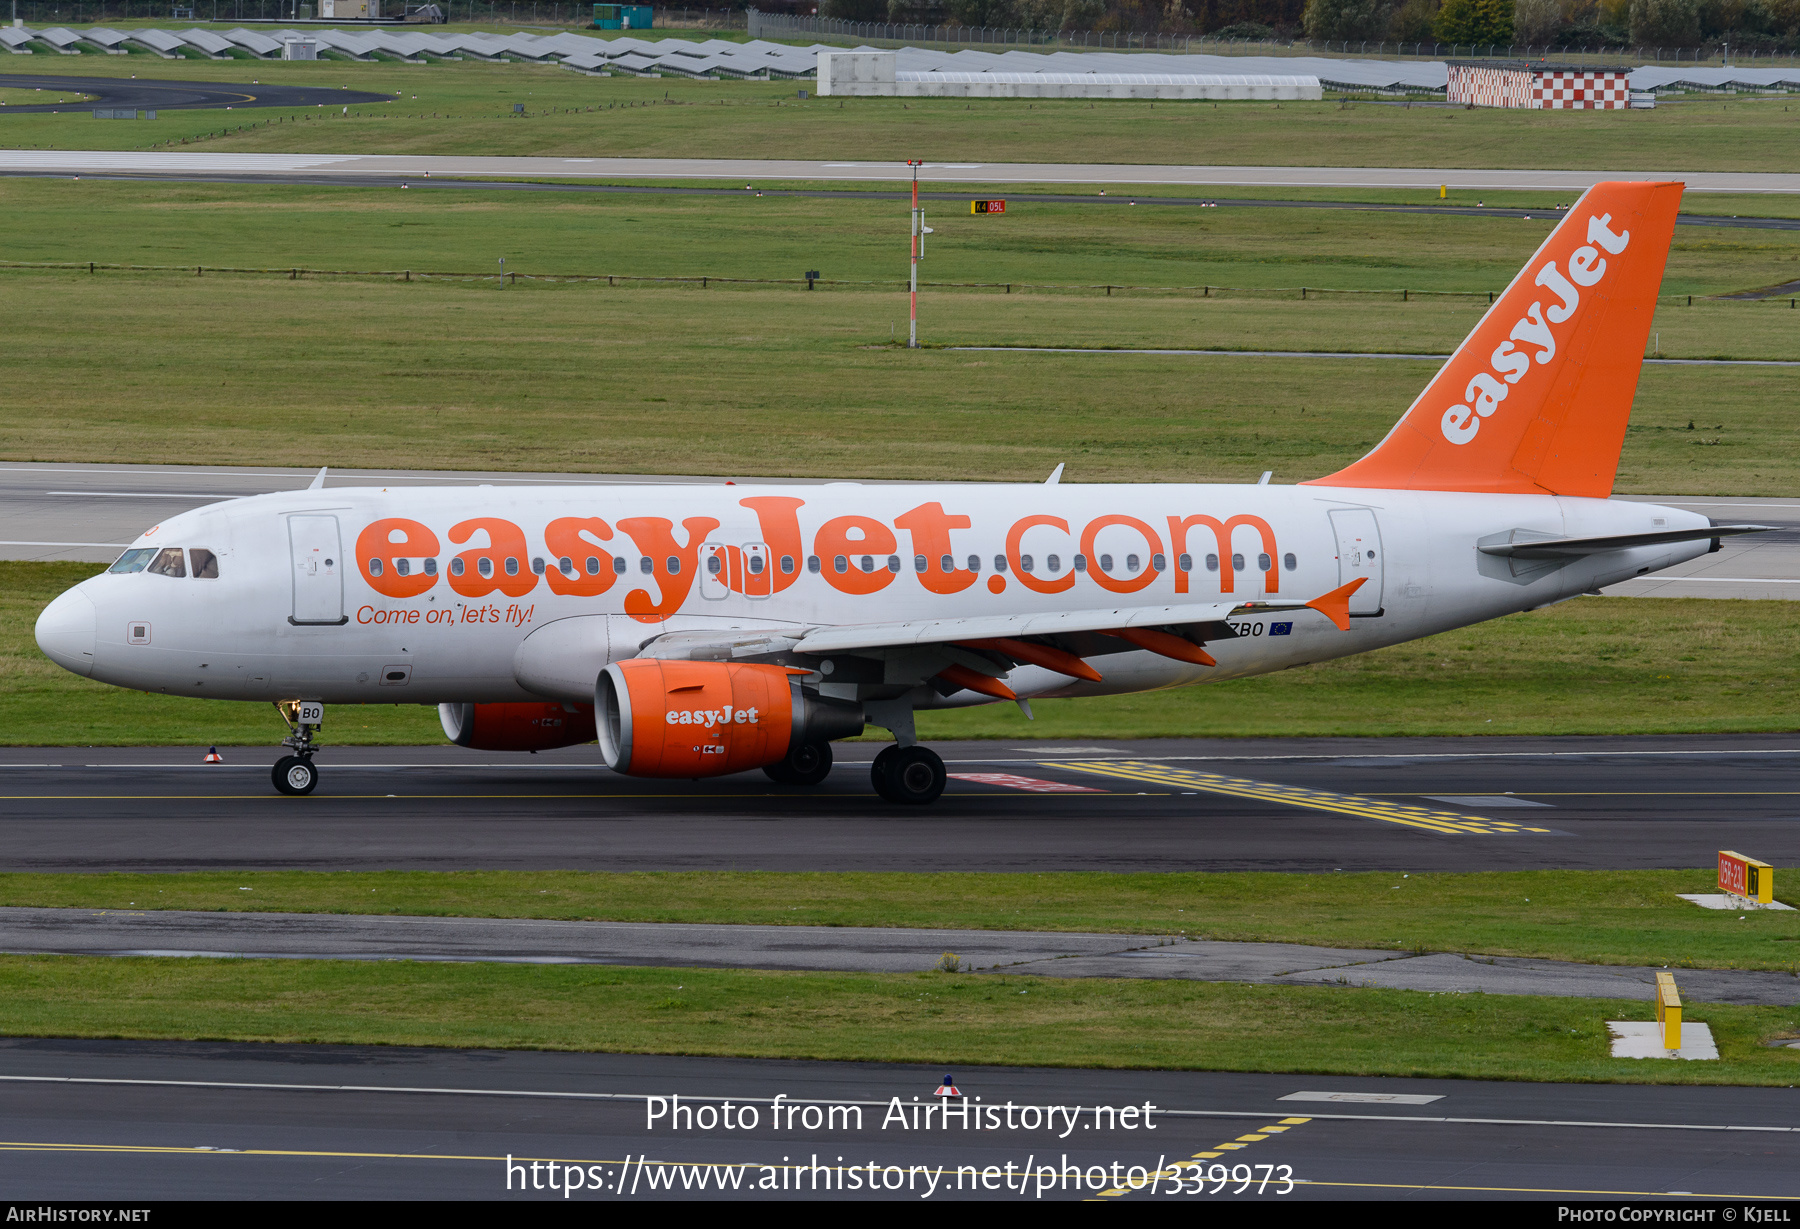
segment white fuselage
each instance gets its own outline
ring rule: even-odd
[[[1547,604],[1705,554],[1707,539],[1612,551],[1552,566],[1483,555],[1476,546],[1517,530],[1557,538],[1696,529],[1709,522],[1681,509],[1585,498],[1245,485],[843,485],[816,486],[604,486],[321,489],[237,499],[181,514],[145,533],[133,548],[199,548],[216,555],[216,579],[138,571],[97,575],[58,598],[39,621],[39,642],[57,663],[99,681],[152,692],[227,699],[383,703],[500,702],[545,698],[592,701],[593,671],[666,631],[794,628],[1279,597],[1309,600],[1361,576],[1348,633],[1307,612],[1235,618],[1236,638],[1207,642],[1216,668],[1132,650],[1098,660],[1104,682],[1081,682],[1035,665],[1013,669],[1009,683],[1021,697],[1112,694],[1252,675],[1356,653]],[[580,660],[526,663],[526,638],[554,623],[587,616]],[[921,708],[991,702],[967,691],[919,697]],[[369,530],[384,520],[425,527],[437,549],[415,528]]]

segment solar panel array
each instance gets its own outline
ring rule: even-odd
[[[27,55],[33,42],[70,55],[93,49],[119,54],[130,44],[170,58],[189,48],[211,58],[226,58],[238,50],[260,58],[279,58],[286,38],[312,38],[320,49],[358,60],[392,57],[410,62],[462,58],[493,60],[509,58],[559,64],[580,72],[744,79],[812,78],[816,72],[818,51],[848,48],[822,45],[799,47],[762,41],[608,38],[572,32],[552,34],[442,33],[391,27],[318,30],[86,29],[0,28],[0,47]],[[1315,77],[1327,89],[1394,91],[1444,91],[1448,81],[1444,62],[1311,57],[1056,51],[942,51],[906,46],[897,52],[897,70],[904,73],[1100,75],[1110,80],[1207,75],[1270,78]],[[1693,66],[1641,66],[1630,73],[1633,90],[1800,90],[1800,68],[1708,68]]]

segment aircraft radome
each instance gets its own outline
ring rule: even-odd
[[[1682,190],[1679,183],[1605,182],[1587,191],[1379,446],[1344,470],[1296,485],[1040,484],[322,488],[229,500],[176,516],[144,533],[108,570],[55,598],[35,626],[41,650],[71,672],[122,687],[187,696],[276,702],[290,726],[273,782],[283,793],[309,793],[325,705],[435,702],[449,738],[472,749],[528,751],[594,741],[608,766],[635,776],[694,778],[761,769],[779,783],[818,784],[831,767],[830,742],[878,725],[896,736],[872,768],[875,791],[896,803],[930,803],[946,784],[942,759],[914,739],[916,710],[1132,692],[1255,675],[1353,654],[1555,602],[1692,559],[1751,526],[1717,525],[1691,511],[1609,499]]]

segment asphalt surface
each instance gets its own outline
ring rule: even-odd
[[[102,109],[165,110],[230,109],[281,107],[290,108],[394,101],[394,95],[350,90],[254,83],[239,84],[53,75],[15,74],[8,72],[0,80],[7,88],[73,92],[93,96],[86,101],[0,106],[0,114],[79,113]]]
[[[0,748],[0,868],[15,871],[165,871],[225,868],[305,869],[880,870],[1076,871],[1277,870],[1281,871],[1583,869],[1711,866],[1719,849],[1738,848],[1779,866],[1800,862],[1800,740],[1788,734],[1627,738],[1158,740],[1031,746],[989,742],[935,744],[954,776],[944,797],[928,808],[897,808],[874,797],[865,767],[879,743],[838,744],[838,767],[813,791],[776,786],[757,773],[694,782],[629,780],[602,767],[592,746],[515,757],[441,747],[323,748],[319,790],[305,799],[275,795],[267,775],[278,748],[223,748],[224,766],[201,765],[202,748]]]
[[[6,462],[0,470],[0,559],[112,561],[140,532],[172,514],[226,498],[307,487],[317,471],[282,468],[153,466]],[[1800,499],[1630,495],[1621,497],[1699,510],[1719,521],[1778,525],[1777,532],[1725,539],[1723,549],[1653,576],[1611,587],[1615,595],[1777,599],[1800,598]],[[718,483],[724,476],[605,475],[378,470],[332,470],[325,485],[572,484]],[[807,482],[789,479],[734,478],[741,484]]]
[[[1252,983],[1373,986],[1447,993],[1493,993],[1653,1001],[1657,969],[1538,960],[1189,939],[1184,935],[1136,935],[863,927],[590,922],[534,919],[113,909],[0,907],[0,953],[58,955],[434,961],[775,969],[853,972],[919,972],[939,967],[945,953],[954,953],[965,972]],[[1784,1006],[1800,1003],[1800,980],[1786,973],[1683,969],[1679,975],[1684,1001]]]
[[[1009,191],[1007,199],[1015,203],[1066,204],[1130,207],[1142,204],[1146,206],[1284,208],[1524,219],[1555,217],[1555,213],[1542,208],[1476,207],[1189,196],[1132,196],[1129,192],[1112,195]],[[740,196],[745,189],[620,183],[566,183],[390,174],[358,177],[353,186],[370,187],[683,196]],[[84,173],[84,178],[126,181],[243,184],[268,183],[273,178],[284,184],[308,186],[345,186],[342,177],[305,173],[243,173],[170,171],[127,173]],[[1685,213],[1677,217],[1677,225],[1735,229],[1800,230],[1800,219]],[[759,188],[762,195],[773,197],[907,201],[911,192],[840,189]],[[42,169],[9,169],[0,163],[0,177],[63,178],[71,172],[59,162]],[[920,191],[921,201],[960,203],[969,199],[965,192]],[[1767,298],[1793,293],[1788,283],[1778,287],[1721,296],[1725,298]]]
[[[871,1199],[868,1190],[814,1190],[812,1165],[858,1167],[898,1187],[875,1198],[1091,1199],[1099,1190],[1035,1186],[1040,1166],[1106,1167],[1100,1191],[1115,1190],[1111,1165],[1169,1173],[1175,1160],[1250,1166],[1247,1191],[1233,1181],[1194,1199],[1329,1200],[1735,1200],[1800,1196],[1800,1103],[1789,1089],[1545,1084],[1194,1072],[966,1067],[614,1055],[142,1041],[0,1040],[0,1180],[10,1200],[301,1199],[505,1199],[510,1155],[514,1198],[562,1199],[559,1191],[518,1189],[533,1180],[530,1160],[580,1161],[599,1185],[570,1199],[721,1197],[691,1188],[704,1166],[709,1184],[747,1165],[731,1198]],[[996,1109],[997,1129],[903,1128],[889,1111],[928,1102],[946,1073],[971,1106]],[[673,1119],[678,1095],[689,1110],[755,1107],[754,1128],[708,1128]],[[987,1191],[955,1190],[957,1166],[996,1167]],[[1022,1106],[1076,1109],[1048,1128]],[[1105,1198],[1169,1200],[1167,1177],[1157,1187]],[[1129,1120],[1094,1114],[1094,1106],[1140,1107]],[[801,1106],[774,1128],[777,1096]],[[1034,1172],[1032,1186],[1019,1190],[1019,1170]]]
[[[903,162],[721,159],[228,153],[224,152],[0,150],[0,170],[90,174],[235,174],[277,179],[300,174],[354,181],[375,177],[472,177],[764,181],[846,181],[910,183],[914,171]],[[1800,172],[1681,172],[1642,168],[1590,172],[1480,169],[1265,167],[1185,165],[953,163],[928,162],[919,167],[919,178],[932,183],[1067,185],[1105,186],[1143,184],[1202,187],[1402,188],[1416,190],[1551,190],[1575,194],[1600,181],[1650,178],[1682,181],[1694,192],[1800,193]],[[332,96],[347,102],[348,90]]]

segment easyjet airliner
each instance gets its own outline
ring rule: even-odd
[[[1752,526],[1724,526],[1679,509],[1609,499],[1682,190],[1681,184],[1612,182],[1587,191],[1384,440],[1345,470],[1295,486],[1142,484],[704,486],[400,489],[322,488],[236,499],[190,511],[148,530],[106,571],[54,599],[36,623],[41,650],[69,671],[118,686],[188,696],[275,702],[290,730],[272,779],[283,793],[310,793],[325,705],[435,702],[449,739],[471,749],[525,751],[597,741],[605,764],[626,775],[691,779],[758,769],[788,785],[818,784],[831,769],[831,742],[877,725],[895,736],[871,770],[876,793],[896,803],[930,803],[945,787],[943,761],[914,738],[916,710],[1151,690],[1253,675],[1335,658],[1546,605],[1691,559]]]

